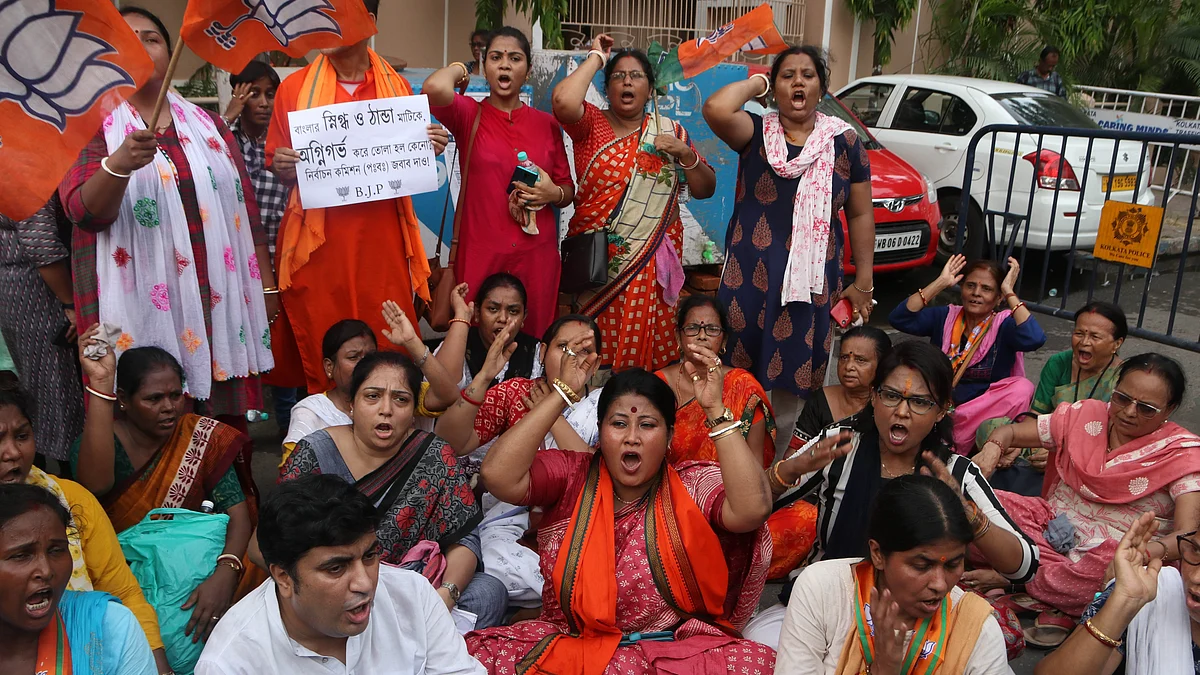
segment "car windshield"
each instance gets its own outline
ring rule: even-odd
[[[872,137],[855,116],[839,101],[831,95],[827,95],[818,103],[817,110],[827,115],[834,116],[846,121],[853,129],[867,150],[877,150],[882,149],[882,145]]]
[[[1096,129],[1100,127],[1087,114],[1064,99],[1052,94],[1041,94],[1026,92],[996,94],[992,96],[1019,124],[1071,128]]]

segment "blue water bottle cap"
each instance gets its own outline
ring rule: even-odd
[[[528,157],[526,152],[522,151],[518,153],[517,157],[519,161],[520,162],[524,162],[528,161]]]

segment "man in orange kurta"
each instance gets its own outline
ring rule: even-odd
[[[322,364],[322,341],[325,332],[336,322],[349,317],[363,320],[374,329],[380,348],[392,348],[383,335],[382,302],[394,299],[416,326],[417,320],[413,307],[413,292],[428,300],[429,267],[420,236],[420,226],[408,197],[321,209],[301,209],[298,190],[293,189],[280,228],[275,259],[283,311],[273,325],[272,338],[276,366],[266,381],[276,386],[307,386],[310,392],[322,392],[330,386]],[[288,112],[332,104],[411,95],[410,84],[363,42],[323,51],[314,62],[285,79],[278,89],[265,147],[268,166],[286,183],[294,186],[297,154],[292,148]],[[440,154],[444,140],[430,133]],[[375,1],[366,4],[373,17]]]

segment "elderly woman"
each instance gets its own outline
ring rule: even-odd
[[[1046,334],[1014,291],[1019,274],[1018,262],[1010,256],[1007,275],[992,261],[980,260],[967,264],[965,256],[955,255],[948,260],[938,278],[892,310],[889,321],[894,328],[910,334],[927,337],[947,354],[953,367],[954,450],[962,455],[971,455],[975,447],[975,431],[984,420],[1001,416],[1013,418],[1028,408],[1034,387],[1024,376],[1023,353],[1037,350],[1046,342]],[[936,307],[928,305],[938,294],[962,282],[962,304]],[[1001,300],[1008,308],[996,311]]]
[[[142,629],[132,611],[106,592],[67,590],[74,573],[71,542],[77,521],[55,495],[35,485],[0,484],[0,591],[0,671],[8,675],[36,675],[70,673],[81,675],[108,673],[123,675],[155,675],[159,672]]]
[[[862,673],[959,673],[973,675],[1010,675],[1002,634],[986,600],[957,586],[967,559],[967,549],[978,534],[954,490],[933,477],[905,475],[888,482],[874,499],[867,531],[867,556],[823,561],[806,568],[795,584],[783,626],[776,666],[777,673],[848,675]]]
[[[170,38],[161,20],[142,8],[125,6],[121,11],[131,30],[137,34],[154,64],[154,75],[112,113],[63,180],[60,192],[67,215],[77,226],[71,241],[77,326],[86,327],[101,321],[120,329],[119,335],[105,336],[121,353],[132,347],[156,346],[165,350],[181,363],[188,390],[199,413],[246,431],[246,410],[263,408],[259,374],[273,367],[268,321],[280,310],[268,243],[238,144],[219,117],[170,92],[157,120],[150,118],[169,63]]]
[[[680,124],[646,109],[655,87],[655,73],[645,53],[627,48],[612,53],[613,38],[602,34],[593,39],[592,49],[577,69],[554,88],[553,112],[572,139],[580,179],[575,214],[569,226],[568,237],[604,229],[609,243],[608,279],[603,287],[578,294],[574,300],[581,313],[597,319],[606,342],[614,346],[603,363],[618,370],[636,366],[650,370],[664,367],[675,358],[672,324],[673,312],[683,281],[682,264],[683,227],[680,217],[680,200],[689,195],[703,200],[715,194],[715,171],[705,162]],[[596,75],[602,70],[609,107],[603,110],[584,100]],[[640,321],[627,320],[633,311],[639,312]]]
[[[507,602],[503,585],[488,575],[476,572],[480,562],[479,541],[467,539],[483,517],[473,491],[450,446],[434,434],[414,428],[421,373],[410,359],[396,352],[375,352],[365,355],[354,368],[350,386],[351,424],[319,430],[299,441],[282,470],[281,482],[316,473],[338,475],[368,495],[381,511],[382,519],[377,527],[384,561],[396,564],[404,563],[409,552],[420,544],[443,556],[446,565],[438,591],[448,608],[458,607],[477,615],[480,628],[500,623]]]
[[[727,258],[718,295],[730,310],[732,329],[728,360],[732,365],[750,370],[770,394],[785,439],[789,439],[802,402],[824,385],[832,326],[830,311],[844,297],[864,319],[870,315],[873,284],[874,225],[868,156],[859,138],[846,122],[815,110],[828,89],[828,68],[820,50],[814,46],[791,47],[777,55],[769,77],[760,74],[724,87],[706,100],[703,114],[711,129],[740,156],[735,206],[726,243]],[[742,110],[751,99],[767,97],[773,92],[777,111],[761,116]],[[850,244],[857,272],[852,284],[843,278],[844,247]],[[850,241],[846,242],[838,214],[845,212]],[[777,449],[782,450],[787,440],[778,441]]]
[[[736,637],[757,604],[765,579],[769,494],[759,461],[732,422],[719,422],[714,432],[720,463],[688,462],[677,468],[665,461],[675,416],[675,397],[663,381],[637,368],[619,373],[606,384],[599,403],[600,449],[595,453],[537,449],[568,401],[575,402],[597,356],[581,357],[591,338],[583,336],[568,346],[554,396],[548,396],[496,443],[483,464],[483,481],[491,492],[505,501],[546,507],[546,516],[537,535],[544,578],[542,617],[467,635],[468,649],[492,673],[510,673],[521,663],[533,672],[654,673],[665,667],[690,672],[713,663],[745,673],[770,673],[775,659],[771,649]],[[724,415],[721,399],[723,372],[714,351],[696,346],[708,368],[684,367],[696,396],[712,421]]]
[[[1023,531],[1036,540],[1043,563],[1025,589],[1031,597],[1074,617],[1080,615],[1097,591],[1121,537],[1146,510],[1156,516],[1155,537],[1147,546],[1152,555],[1170,562],[1181,557],[1177,536],[1200,528],[1200,438],[1168,419],[1184,399],[1186,379],[1178,362],[1151,352],[1125,360],[1108,404],[1092,399],[1060,404],[1053,413],[995,430],[977,457],[981,463],[1011,463],[1024,447],[1042,447],[1051,451],[1050,460],[1056,470],[1053,484],[1047,486],[1048,499],[1000,492],[1001,499]],[[1043,612],[1034,643],[1058,644],[1072,627],[1068,619]]]
[[[823,387],[810,398],[798,418],[789,448],[794,451],[806,443],[824,429],[859,413],[870,403],[872,387],[879,365],[892,349],[891,339],[883,330],[870,326],[863,325],[853,327],[844,333],[840,341],[837,363],[838,384]]]
[[[882,360],[874,380],[871,404],[849,422],[849,429],[830,428],[834,435],[819,434],[812,445],[800,448],[770,471],[772,491],[781,497],[776,507],[815,492],[819,509],[817,539],[807,561],[811,563],[830,558],[862,557],[868,554],[869,506],[883,487],[902,475],[932,472],[956,492],[974,530],[972,560],[985,561],[1009,579],[1018,583],[1031,578],[1038,565],[1038,548],[1016,526],[973,461],[950,452],[951,418],[949,414],[952,376],[949,361],[940,351],[925,342],[909,341],[898,345]],[[746,629],[747,636],[767,644],[776,644],[784,609],[778,607],[765,609]],[[787,585],[780,598],[787,605],[792,587]]]
[[[466,65],[458,61],[431,74],[422,84],[422,93],[428,96],[432,112],[457,138],[463,190],[457,208],[464,210],[457,220],[450,253],[456,279],[478,289],[490,274],[506,271],[521,279],[529,289],[527,328],[532,335],[541,335],[555,318],[561,269],[558,247],[557,210],[570,204],[575,193],[560,127],[551,115],[521,102],[521,91],[531,72],[531,47],[528,39],[520,30],[506,26],[489,33],[483,57],[483,73],[489,85],[489,95],[483,102],[456,92],[456,86],[471,76]],[[541,170],[541,178],[533,185],[511,182],[521,152]],[[513,212],[521,214],[521,221],[514,220]],[[528,209],[537,209],[530,218]]]
[[[1126,315],[1118,305],[1094,300],[1076,311],[1074,329],[1071,336],[1071,349],[1055,354],[1043,366],[1030,408],[1034,415],[1049,414],[1060,404],[1089,399],[1108,401],[1116,382],[1121,362],[1118,352],[1128,333]],[[1040,447],[1022,452],[1012,467],[1000,470],[990,478],[996,488],[1033,496],[1041,494],[1045,483],[1042,472],[1049,474],[1053,483],[1054,468],[1047,464],[1048,452]],[[992,432],[999,427],[1012,422],[1008,417],[999,417],[981,424],[976,434],[976,445],[981,448]]]
[[[1086,609],[1079,624],[1065,642],[1036,666],[1034,675],[1112,675],[1124,664],[1122,672],[1132,675],[1187,674],[1200,672],[1200,619],[1200,546],[1195,532],[1177,536],[1181,563],[1178,569],[1163,565],[1163,560],[1151,554],[1149,548],[1156,528],[1154,514],[1149,512],[1139,517],[1119,543],[1112,564],[1115,580]]]
[[[156,613],[145,597],[126,561],[111,522],[94,495],[79,483],[47,474],[33,465],[35,452],[34,421],[29,398],[13,383],[0,381],[0,489],[9,484],[28,484],[51,493],[72,516],[65,545],[71,559],[71,566],[66,574],[65,587],[72,592],[102,591],[117,597],[134,615],[152,649],[160,672],[170,672]],[[3,583],[0,589],[19,588],[17,584]],[[1,673],[22,671],[0,667]],[[0,649],[0,659],[9,653],[7,649]],[[5,522],[0,531],[8,532],[9,524]],[[0,547],[0,560],[6,557]]]

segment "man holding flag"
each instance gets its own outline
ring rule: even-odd
[[[428,300],[429,266],[420,236],[420,226],[409,197],[342,206],[335,209],[302,209],[297,190],[293,189],[280,229],[276,257],[284,312],[273,331],[277,367],[268,382],[281,386],[307,386],[310,391],[323,391],[329,386],[322,364],[321,341],[326,330],[339,320],[353,317],[367,322],[380,335],[385,327],[380,310],[384,300],[395,300],[415,325],[418,319],[411,304],[414,293]],[[323,49],[311,64],[288,77],[279,87],[266,144],[267,163],[285,184],[295,186],[298,154],[292,147],[288,112],[333,104],[412,95],[411,85],[371,48],[365,38],[353,44]],[[430,138],[439,154],[449,139],[441,125],[430,125]],[[375,20],[379,0],[364,0],[370,22]],[[381,347],[388,348],[390,341],[380,339]]]

